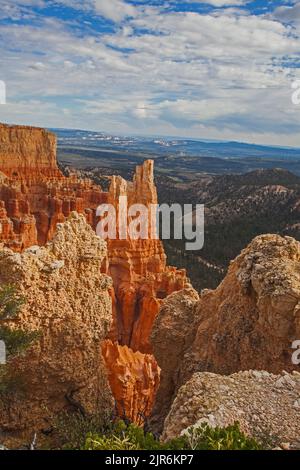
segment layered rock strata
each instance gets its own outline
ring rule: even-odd
[[[56,224],[65,221],[72,211],[84,214],[90,225],[96,226],[96,210],[100,203],[106,202],[106,196],[99,187],[88,180],[80,180],[74,176],[68,178],[64,177],[57,166],[56,153],[56,139],[55,135],[42,129],[22,126],[9,126],[0,124],[0,169],[1,173],[0,182],[0,222],[2,230],[0,232],[0,240],[15,251],[19,251],[36,244],[42,245],[51,239],[55,231]]]
[[[119,220],[120,208],[120,197],[126,197],[128,207],[138,204],[143,204],[149,215],[147,230],[147,239],[136,240],[130,237],[125,240],[120,237],[121,227],[117,226],[117,240],[108,240],[109,262],[109,272],[114,281],[115,293],[117,298],[115,327],[112,333],[112,338],[121,344],[127,345],[135,351],[139,350],[144,353],[151,353],[152,349],[149,340],[152,327],[163,299],[173,292],[181,289],[188,284],[185,271],[166,266],[166,257],[161,241],[155,238],[156,226],[156,219],[151,219],[151,208],[158,203],[153,173],[153,161],[146,161],[141,167],[137,167],[133,182],[128,182],[120,177],[113,177],[108,195],[108,202],[116,207],[117,220]],[[127,227],[132,222],[133,217],[127,216]]]
[[[56,136],[44,129],[25,126],[10,126],[0,123],[0,169],[10,178],[22,179],[27,181],[31,179],[36,180],[43,177],[60,178],[63,176],[57,167],[56,152]]]

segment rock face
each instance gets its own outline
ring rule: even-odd
[[[168,384],[167,398],[170,402],[175,398],[178,388],[189,380],[195,372],[207,371],[226,375],[237,371],[251,369],[264,370],[279,374],[282,370],[291,371],[297,367],[292,362],[292,342],[300,338],[300,311],[299,307],[300,295],[300,243],[292,238],[273,235],[263,235],[254,239],[246,249],[232,263],[224,280],[215,291],[204,291],[199,301],[187,297],[186,291],[173,294],[165,300],[159,315],[156,319],[152,335],[152,340],[154,353],[162,370],[161,388]],[[160,431],[166,412],[164,404],[158,398],[154,408],[153,422]],[[176,363],[166,361],[162,362],[164,343],[167,336],[170,349],[168,355],[181,357]],[[177,331],[183,325],[181,334],[184,338],[177,347]],[[185,318],[190,315],[192,326],[186,325]],[[192,303],[186,312],[186,304],[188,300]],[[158,396],[163,393],[159,389]]]
[[[2,228],[0,235],[0,240],[15,251],[19,251],[36,244],[43,245],[52,238],[57,224],[65,221],[72,211],[84,214],[91,225],[96,226],[96,218],[95,214],[97,206],[105,201],[106,195],[90,181],[80,181],[73,177],[69,178],[61,177],[57,178],[43,178],[35,180],[25,180],[7,178],[0,186],[0,199],[1,211],[0,220]]]
[[[153,324],[163,299],[172,292],[184,288],[188,283],[185,271],[166,266],[166,257],[160,240],[151,238],[151,233],[155,228],[149,219],[148,232],[149,239],[142,239],[136,240],[131,237],[122,240],[121,228],[117,223],[117,236],[115,240],[108,240],[109,266],[109,273],[113,279],[114,287],[114,321],[110,336],[111,342],[106,343],[104,350],[104,357],[108,368],[110,383],[119,411],[128,418],[140,423],[143,415],[147,416],[150,414],[159,382],[159,369],[153,355],[149,339]],[[151,205],[157,204],[157,195],[153,175],[153,161],[146,161],[143,166],[138,167],[133,182],[128,182],[118,176],[112,178],[107,201],[115,207],[118,222],[120,211],[124,210],[120,203],[120,197],[126,197],[128,207],[138,204],[143,204],[148,210],[150,215]],[[129,214],[126,218],[128,227],[133,220]]]
[[[115,208],[118,215],[120,211],[119,196],[127,196],[128,207],[136,203],[143,204],[148,208],[158,202],[153,175],[153,161],[148,161],[138,167],[133,182],[128,182],[120,177],[112,177],[109,191],[105,192],[91,181],[73,175],[66,177],[59,171],[56,159],[56,137],[43,129],[21,126],[0,125],[0,242],[17,253],[36,245],[44,246],[53,237],[57,224],[65,222],[73,210],[83,215],[94,230],[97,224],[96,210],[101,203],[111,203]],[[121,239],[118,225],[117,240],[108,240],[108,258],[104,257],[101,267],[101,272],[110,274],[113,280],[113,287],[110,291],[113,302],[113,325],[109,337],[120,345],[129,347],[119,357],[133,355],[129,362],[134,366],[133,377],[138,369],[151,374],[143,381],[150,386],[151,393],[155,393],[150,362],[155,370],[154,359],[144,355],[152,353],[149,336],[163,298],[173,292],[188,285],[185,270],[178,270],[166,266],[166,257],[161,242],[156,239]],[[118,370],[118,380],[111,380],[113,394],[117,397],[123,397],[124,381]],[[127,385],[133,394],[132,399],[126,394],[125,404],[138,403],[131,384]],[[125,410],[128,416],[136,415],[136,410],[129,408]],[[117,346],[114,354],[120,353],[121,349]],[[107,367],[112,367],[108,356]],[[149,235],[152,229],[151,223],[148,228]],[[128,215],[128,223],[134,218]],[[136,380],[137,390],[141,387]],[[138,350],[144,354],[135,354]],[[144,398],[140,402],[144,407]]]
[[[114,205],[118,217],[120,210],[119,197],[127,197],[128,208],[134,204],[143,204],[148,208],[157,202],[157,196],[153,174],[153,161],[147,161],[137,169],[133,182],[129,182],[118,176],[113,176],[108,194],[88,179],[82,180],[74,176],[64,177],[58,169],[56,158],[56,139],[54,135],[42,129],[20,126],[12,126],[0,125],[0,192],[0,240],[15,251],[19,251],[36,244],[43,245],[52,238],[57,224],[65,221],[72,211],[84,214],[89,224],[95,229],[97,224],[96,210],[101,203],[108,203]],[[114,281],[115,295],[115,322],[112,338],[133,349],[148,353],[152,351],[148,339],[154,319],[158,312],[162,299],[175,290],[180,290],[187,284],[186,273],[166,266],[166,257],[161,242],[156,239],[121,239],[118,225],[117,240],[108,240],[109,272]],[[149,222],[148,232],[149,236],[154,228]],[[128,216],[128,224],[133,217]]]
[[[162,421],[161,416],[165,417],[170,409],[174,393],[177,388],[178,376],[178,367],[181,362],[186,349],[189,347],[195,336],[197,325],[197,313],[195,307],[199,298],[197,292],[190,288],[171,294],[163,303],[158,318],[155,322],[151,337],[154,347],[154,354],[163,372],[161,379],[160,386],[156,398],[151,420],[153,427],[161,430]]]
[[[40,339],[26,352],[24,357],[19,357],[13,361],[12,367],[23,380],[25,384],[25,395],[10,394],[1,402],[0,425],[3,430],[40,429],[49,427],[49,418],[61,410],[74,407],[74,403],[78,403],[78,409],[93,413],[111,405],[111,397],[106,375],[105,367],[101,353],[101,343],[108,333],[112,320],[111,297],[109,292],[112,282],[108,276],[100,273],[101,266],[107,254],[105,242],[97,237],[82,215],[72,213],[67,222],[58,226],[54,239],[44,247],[33,247],[19,254],[5,248],[0,251],[0,284],[14,284],[26,301],[17,319],[13,320],[10,326],[40,332]]]
[[[152,355],[138,352],[134,352],[129,348],[110,341],[104,341],[102,345],[102,350],[105,362],[107,366],[109,382],[115,398],[119,416],[123,416],[138,424],[144,424],[145,417],[149,416],[152,410],[154,400],[159,384],[160,369],[158,368],[157,363]]]
[[[165,421],[163,439],[169,439],[178,436],[187,428],[193,426],[198,427],[205,422],[214,427],[225,427],[238,421],[242,430],[247,434],[258,439],[271,439],[270,445],[274,447],[284,443],[289,443],[291,447],[299,448],[300,442],[300,375],[297,371],[291,374],[274,375],[264,371],[245,371],[228,376],[223,376],[210,373],[196,373],[186,384],[181,387]]]
[[[4,124],[0,124],[0,169],[9,177],[28,180],[31,178],[35,180],[41,177],[53,177],[60,178],[62,175],[58,168],[56,158],[56,136],[46,130],[27,126],[9,126]]]
[[[300,262],[300,243],[292,238],[273,235],[263,235],[255,238],[252,242],[231,265],[225,279],[216,291],[204,293],[197,307],[199,318],[199,325],[191,352],[197,368],[228,374],[238,370],[255,369],[267,370],[274,373],[278,373],[283,370],[291,371],[296,368],[292,363],[292,342],[300,337],[300,278],[299,274]]]
[[[83,213],[90,224],[96,226],[96,209],[101,202],[106,202],[106,196],[99,187],[88,180],[80,180],[74,176],[68,178],[64,177],[58,168],[56,157],[56,136],[42,129],[22,126],[8,126],[0,124],[0,197],[0,221],[1,225],[0,240],[15,251],[19,251],[36,244],[43,245],[52,238],[57,224],[65,221],[72,211]]]
[[[166,266],[166,257],[161,241],[150,236],[156,230],[155,222],[149,216],[148,231],[148,239],[135,240],[131,237],[126,240],[121,239],[119,225],[117,229],[117,239],[108,241],[109,259],[109,272],[114,281],[115,293],[117,298],[115,327],[111,338],[123,345],[128,345],[132,350],[151,354],[152,350],[149,339],[154,320],[158,313],[162,300],[171,293],[185,287],[188,283],[185,270],[179,270]],[[146,161],[143,166],[138,167],[133,182],[128,182],[120,177],[113,177],[108,195],[108,202],[115,206],[118,219],[120,211],[119,198],[126,196],[128,208],[136,204],[143,204],[148,210],[150,215],[151,205],[157,204],[157,192],[154,184],[153,167],[153,161]],[[127,220],[128,226],[132,220],[132,217],[128,216]]]

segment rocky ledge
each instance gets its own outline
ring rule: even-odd
[[[300,373],[296,372],[277,375],[271,374],[265,371],[245,371],[227,376],[223,376],[211,373],[196,373],[185,385],[181,387],[166,419],[164,425],[163,439],[169,439],[178,436],[190,427],[198,427],[203,423],[207,423],[213,427],[225,427],[239,421],[242,430],[247,434],[254,437],[259,441],[263,442],[265,446],[273,448],[277,446],[286,449],[295,448],[300,449]]]

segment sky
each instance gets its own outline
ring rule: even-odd
[[[4,122],[56,128],[76,128],[130,135],[160,135],[250,142],[269,145],[300,146],[300,105],[292,103],[292,84],[298,79],[300,88],[300,1],[196,0],[173,1],[115,0],[0,0],[0,79],[6,83],[7,104],[0,104],[0,121]]]

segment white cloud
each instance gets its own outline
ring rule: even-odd
[[[124,0],[47,0],[17,0],[13,3],[9,0],[0,0],[0,18],[9,18],[16,19],[29,13],[28,8],[33,7],[45,8],[50,5],[62,5],[71,7],[75,9],[89,11],[115,22],[120,22],[127,17],[132,17],[136,15],[136,11],[135,7],[129,4]]]
[[[71,7],[80,10],[86,11],[93,12],[105,18],[115,22],[120,22],[128,17],[132,17],[136,15],[136,11],[135,7],[129,4],[124,0],[56,0],[55,4],[56,3]]]
[[[186,0],[190,3],[204,3],[209,4],[216,7],[233,6],[241,6],[251,2],[251,0]]]
[[[281,62],[299,58],[300,40],[293,28],[269,16],[238,15],[232,10],[218,10],[218,15],[176,12],[161,13],[158,8],[131,7],[127,2],[115,1],[97,2],[97,12],[118,23],[124,21],[111,33],[80,36],[72,24],[51,18],[41,19],[31,25],[2,25],[1,29],[7,44],[0,46],[0,79],[7,82],[8,106],[0,108],[2,119],[56,127],[79,127],[118,132],[162,133],[182,136],[252,140],[263,143],[281,143],[300,146],[299,133],[300,127],[299,108],[291,104],[291,83],[297,74],[297,69],[283,66]],[[95,1],[77,3],[77,8],[96,8]],[[65,4],[76,6],[75,0],[65,0]]]
[[[114,21],[119,22],[127,17],[132,17],[136,15],[136,11],[134,7],[121,0],[94,0],[94,5],[96,12],[105,17]]]
[[[273,13],[273,17],[282,22],[299,23],[300,23],[300,2],[296,2],[294,5],[290,6],[286,5],[280,6],[275,9]]]
[[[41,7],[45,6],[45,0],[19,0],[12,2],[9,0],[0,0],[0,19],[7,19],[18,20],[25,17],[29,18],[33,16],[30,10],[30,7]]]

